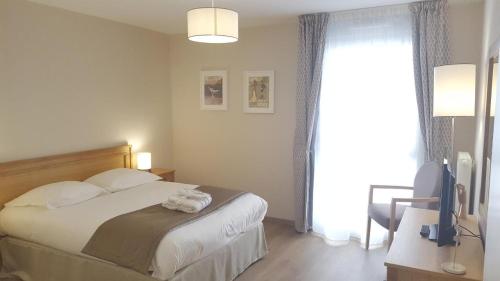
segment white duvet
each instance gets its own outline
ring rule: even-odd
[[[38,207],[11,207],[3,209],[0,213],[0,231],[10,236],[41,244],[74,254],[85,256],[81,251],[96,229],[104,222],[116,216],[163,202],[180,188],[194,188],[198,186],[166,182],[153,182],[119,192],[102,196],[74,205],[52,210]],[[176,271],[208,255],[229,242],[237,235],[254,227],[262,221],[267,210],[267,202],[254,194],[244,194],[233,201],[199,220],[175,229],[166,235],[161,242],[152,263],[153,277],[164,280],[173,277]]]

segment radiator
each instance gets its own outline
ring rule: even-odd
[[[458,152],[457,162],[456,183],[461,184],[465,187],[467,201],[464,207],[462,214],[466,215],[467,214],[473,214],[473,210],[474,208],[470,206],[471,200],[471,188],[472,174],[473,162],[472,158],[470,154],[466,152]],[[458,208],[458,200],[455,196],[455,208]]]

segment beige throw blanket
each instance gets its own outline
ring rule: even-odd
[[[196,189],[212,195],[212,203],[200,212],[196,213],[187,213],[166,209],[159,204],[129,213],[118,216],[107,221],[100,225],[88,242],[82,251],[82,253],[115,263],[116,264],[142,273],[147,274],[153,258],[160,242],[167,233],[180,226],[197,220],[207,215],[242,195],[245,192],[220,188],[205,186]]]

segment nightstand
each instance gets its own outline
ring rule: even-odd
[[[162,177],[163,181],[174,182],[175,180],[175,170],[171,169],[157,168],[152,168],[150,172],[158,176]]]

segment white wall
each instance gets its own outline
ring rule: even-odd
[[[500,268],[497,263],[500,259],[500,161],[500,148],[498,144],[500,143],[500,123],[496,122],[495,126],[491,173],[487,227],[485,256],[484,281],[496,281],[500,279]],[[486,84],[489,50],[495,42],[499,42],[500,38],[500,0],[486,0],[485,7],[485,16],[483,37],[483,47],[481,84],[482,86],[479,98],[476,143],[476,159],[482,159],[482,155],[484,131],[485,102],[486,94]],[[481,163],[479,160],[477,164],[476,181],[476,186],[480,186],[481,180],[477,175],[480,175],[481,169]],[[477,196],[480,196],[478,191]]]
[[[482,34],[483,24],[484,2],[481,0],[449,0],[449,34],[451,57],[451,64],[468,63],[476,64],[478,67],[477,77],[480,77],[479,69],[481,62]],[[474,160],[476,123],[476,118],[472,117],[457,117],[455,121],[455,127],[454,148],[455,152],[463,151],[469,153]],[[456,164],[456,157],[454,161]]]
[[[297,24],[289,24],[246,29],[241,29],[239,42],[226,45],[211,45],[189,42],[184,34],[171,37],[170,52],[173,121],[173,137],[174,161],[177,179],[184,182],[207,184],[250,191],[260,195],[269,202],[269,215],[277,218],[292,219],[294,214],[294,196],[293,163],[292,157],[295,125],[295,112],[297,53]],[[275,114],[243,114],[243,73],[247,70],[275,70]],[[200,70],[228,70],[229,106],[228,111],[202,111],[199,106]]]
[[[167,167],[170,163],[171,123],[169,84],[168,36],[158,33],[94,17],[74,13],[21,0],[0,0],[0,162],[105,147],[130,142],[136,149],[153,151],[154,165]]]

